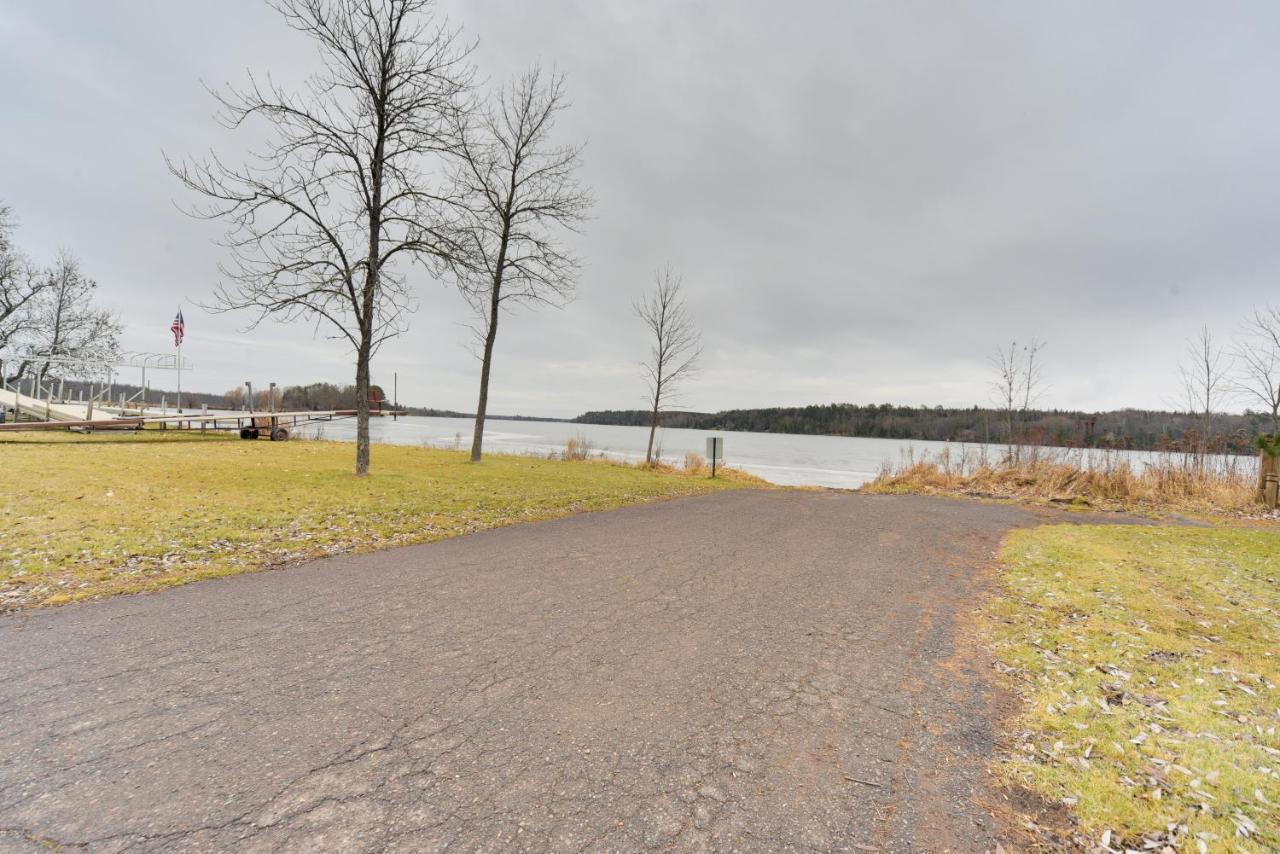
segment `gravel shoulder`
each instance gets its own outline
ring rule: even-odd
[[[41,850],[65,844],[103,851],[195,850],[678,849],[977,851],[992,849],[1001,831],[986,811],[997,699],[988,683],[986,661],[956,639],[989,580],[986,570],[1005,531],[1038,520],[1017,507],[935,498],[790,491],[737,491],[591,514],[134,596],[0,617],[0,850]]]

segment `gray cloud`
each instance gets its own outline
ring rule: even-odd
[[[568,73],[574,106],[562,124],[566,139],[588,139],[585,176],[599,197],[595,217],[575,244],[587,262],[578,300],[563,311],[522,312],[503,323],[491,409],[569,415],[586,408],[639,406],[642,390],[636,365],[645,345],[628,305],[668,260],[684,273],[693,307],[705,327],[707,366],[685,399],[697,409],[848,400],[967,404],[987,399],[987,354],[997,342],[1036,335],[1047,340],[1051,404],[1082,407],[1161,406],[1174,397],[1181,344],[1204,321],[1226,336],[1253,304],[1277,299],[1280,119],[1272,108],[1280,11],[1268,3],[741,3],[442,0],[442,11],[480,40],[477,60],[494,80],[539,59]],[[189,5],[123,0],[111,4],[33,3],[0,11],[0,76],[4,77],[0,197],[17,207],[22,245],[46,258],[63,245],[78,252],[126,321],[129,348],[162,349],[176,302],[204,300],[217,280],[218,227],[186,219],[172,206],[181,193],[164,168],[160,153],[238,152],[254,140],[218,129],[200,82],[240,81],[247,67],[297,81],[311,63],[311,49],[256,0]],[[214,391],[242,381],[346,379],[349,362],[341,347],[302,328],[269,325],[239,334],[247,319],[188,310],[188,353],[199,365],[191,381]],[[415,270],[422,302],[408,335],[385,348],[374,366],[378,381],[399,371],[403,399],[462,410],[473,406],[475,374],[461,300]]]

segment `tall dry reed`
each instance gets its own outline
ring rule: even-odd
[[[593,443],[582,433],[566,438],[565,446],[562,455],[562,460],[579,461],[589,459],[594,449]]]
[[[1256,461],[1248,457],[1174,452],[1158,452],[1136,455],[1102,449],[1064,449],[1025,446],[1015,461],[1004,455],[992,460],[986,449],[948,448],[938,454],[905,454],[897,464],[886,464],[866,490],[876,492],[919,492],[1017,499],[1034,499],[1071,504],[1234,513],[1262,512],[1256,497]]]

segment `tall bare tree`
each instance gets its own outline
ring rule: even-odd
[[[1270,416],[1273,434],[1280,434],[1280,307],[1269,306],[1256,309],[1244,325],[1245,340],[1235,349],[1235,362],[1237,369],[1233,387],[1238,395],[1252,404],[1260,405]]]
[[[261,319],[324,321],[354,349],[357,396],[356,475],[368,473],[370,360],[382,342],[403,331],[411,297],[399,261],[446,256],[452,247],[441,225],[448,215],[436,158],[448,148],[452,115],[471,84],[470,47],[461,43],[458,31],[432,21],[432,0],[276,0],[272,3],[291,27],[314,40],[323,64],[299,94],[251,76],[245,87],[215,94],[222,107],[220,119],[233,129],[255,118],[266,120],[269,135],[266,149],[238,168],[215,157],[170,167],[178,179],[206,200],[191,211],[198,216],[227,219],[231,259],[222,269],[230,282],[219,287],[216,310],[250,309]]]
[[[1183,360],[1179,367],[1188,412],[1199,415],[1199,431],[1197,452],[1202,455],[1208,452],[1214,425],[1214,416],[1219,410],[1230,387],[1229,378],[1233,360],[1217,342],[1207,326],[1202,326],[1196,337],[1188,342]]]
[[[516,303],[540,303],[560,306],[572,298],[579,264],[557,239],[559,229],[576,230],[590,207],[591,197],[577,181],[581,147],[554,143],[553,132],[558,114],[567,107],[563,76],[545,77],[537,65],[499,90],[484,110],[457,113],[457,164],[452,173],[457,196],[464,199],[458,239],[459,250],[450,266],[461,291],[477,316],[476,333],[481,343],[481,374],[470,461],[480,462],[494,349],[502,309]]]
[[[654,290],[637,301],[632,308],[646,327],[650,342],[650,356],[641,364],[648,387],[651,419],[645,464],[652,464],[655,437],[661,411],[678,396],[681,385],[696,372],[702,351],[701,336],[683,298],[681,277],[668,268],[657,277]]]

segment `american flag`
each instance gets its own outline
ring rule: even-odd
[[[174,336],[175,346],[180,346],[183,340],[185,333],[185,325],[181,309],[179,309],[171,325],[170,329]]]

